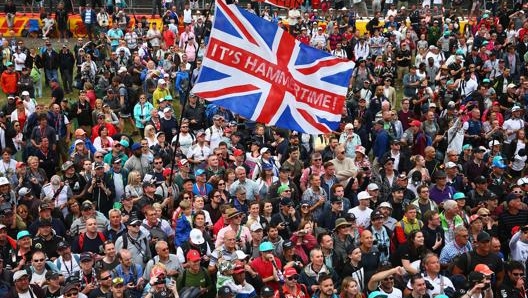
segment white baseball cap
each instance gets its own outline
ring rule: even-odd
[[[201,230],[194,228],[196,229],[192,229],[190,233],[190,239],[192,243],[199,245],[203,244],[205,241],[203,234]]]
[[[369,199],[372,197],[367,191],[361,191],[357,196],[358,200],[362,200]]]

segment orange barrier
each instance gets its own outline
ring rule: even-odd
[[[13,30],[9,30],[6,19],[5,14],[1,13],[0,16],[0,32],[6,37],[10,37],[14,36],[18,37],[23,36],[23,32],[25,32],[25,30],[29,30],[29,19],[39,20],[40,28],[42,27],[42,22],[40,19],[38,14],[28,14],[24,16],[21,14],[17,14],[15,18]],[[87,35],[85,27],[81,19],[81,16],[77,14],[73,15],[70,15],[68,19],[68,27],[74,37],[84,37]],[[145,16],[149,23],[155,23],[157,27],[161,30],[162,26],[162,19],[158,17],[153,19],[151,15],[136,15],[136,17],[139,21],[143,16]],[[131,16],[128,26],[135,26],[135,20],[133,16]]]
[[[5,37],[15,36],[19,37],[22,36],[23,31],[29,29],[29,19],[37,19],[42,27],[42,22],[40,19],[38,14],[22,16],[20,13],[15,18],[14,27],[12,31],[8,33],[8,28],[5,14],[1,13],[0,16],[0,33],[4,34]],[[69,16],[68,21],[69,28],[74,37],[85,37],[87,34],[80,15],[76,14]],[[148,22],[154,22],[159,29],[162,30],[162,20],[158,17],[152,18],[152,15],[135,15],[138,20],[145,16]],[[366,31],[367,33],[366,26],[369,20],[368,19],[356,20],[356,27],[363,35]],[[460,20],[460,29],[461,33],[468,19]],[[130,16],[130,21],[128,25],[129,27],[135,25],[135,20],[133,16]],[[179,27],[180,32],[184,31],[182,22]],[[287,20],[283,20],[283,25],[288,27]],[[382,20],[380,24],[384,24]]]

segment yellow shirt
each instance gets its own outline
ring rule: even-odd
[[[168,95],[170,95],[170,93],[168,89],[160,89],[158,86],[154,92],[153,91],[153,96],[152,98],[154,109],[158,109],[159,101],[159,99],[161,99]]]

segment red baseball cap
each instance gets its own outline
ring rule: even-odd
[[[170,176],[170,175],[172,171],[170,168],[165,168],[162,172],[163,177],[167,177]]]
[[[241,273],[245,271],[245,267],[243,263],[239,261],[238,260],[235,264],[235,266],[233,270],[233,273],[236,274]]]
[[[189,261],[193,262],[201,260],[201,258],[200,253],[196,250],[191,250],[187,253],[186,257],[187,261]]]
[[[490,275],[494,273],[486,264],[479,264],[475,267],[474,271],[479,272],[485,275]]]
[[[236,149],[233,151],[233,155],[236,156],[242,156],[244,153],[244,151],[240,149]]]
[[[420,127],[421,126],[421,122],[417,120],[414,120],[410,122],[409,125],[412,126]]]
[[[188,164],[188,160],[186,159],[182,159],[178,162],[178,166],[181,167],[186,166],[184,165]]]
[[[284,275],[286,277],[290,277],[295,275],[299,275],[298,274],[295,268],[291,267],[290,267],[286,269],[285,268]]]

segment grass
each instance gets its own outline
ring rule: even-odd
[[[36,99],[39,104],[43,104],[45,107],[46,112],[51,102],[51,90],[48,86],[43,86],[43,95],[41,99]],[[33,38],[19,38],[19,40],[23,40],[26,47],[30,48],[34,47],[37,48],[45,45],[43,39]],[[179,117],[177,118],[178,122],[181,108],[178,101],[176,92],[173,97],[174,97],[173,106],[175,113],[175,117]],[[77,99],[79,93],[77,89],[74,89],[73,93],[65,94],[65,98],[69,100],[70,105]],[[125,123],[124,133],[131,135],[136,129],[128,120]],[[0,99],[0,108],[7,104],[7,96],[5,93]],[[76,41],[76,39],[69,39],[69,41],[67,44],[72,52]],[[52,41],[55,51],[59,51],[62,44],[58,44],[53,38]],[[72,132],[78,127],[76,119],[72,123],[73,127]],[[135,141],[138,141],[140,137],[138,136],[134,136]],[[59,80],[62,86],[60,75],[59,76]],[[75,76],[75,71],[74,72],[74,78]]]

